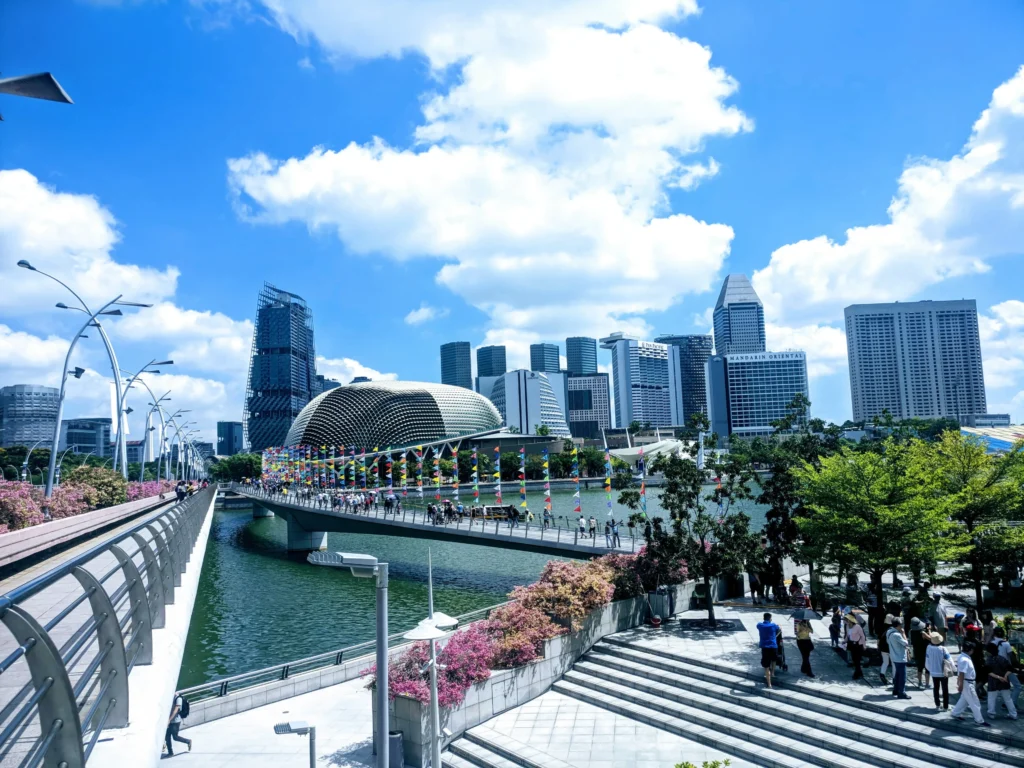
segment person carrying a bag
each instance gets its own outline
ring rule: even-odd
[[[949,702],[948,678],[957,676],[956,667],[949,653],[943,646],[943,639],[940,633],[934,631],[928,638],[930,644],[927,648],[925,654],[925,668],[930,675],[933,688],[933,693],[936,709],[949,710]],[[941,691],[941,707],[940,704],[940,689]]]

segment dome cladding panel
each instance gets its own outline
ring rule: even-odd
[[[319,445],[352,446],[367,449],[405,446],[442,439],[449,439],[500,427],[501,418],[490,401],[475,392],[458,387],[429,383],[401,382],[369,382],[338,387],[321,394],[307,405],[295,420],[285,442],[289,445]]]

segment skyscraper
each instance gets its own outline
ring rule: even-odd
[[[748,437],[771,434],[774,430],[772,423],[787,415],[787,407],[799,393],[809,398],[806,356],[802,351],[729,354],[712,356],[707,364],[708,413],[712,431],[723,439],[727,436]]]
[[[665,335],[657,337],[655,341],[669,346],[669,363],[668,367],[670,398],[671,421],[673,425],[688,425],[692,416],[698,413],[707,413],[706,364],[712,353],[713,340],[711,335]]]
[[[609,377],[607,373],[594,373],[587,375],[568,375],[567,384],[567,418],[570,431],[573,437],[600,439],[603,431],[611,428],[610,398]]]
[[[612,375],[616,406],[616,419],[618,428],[625,428],[633,421],[638,421],[642,424],[649,423],[653,426],[667,426],[671,424],[668,372],[668,346],[664,344],[637,340],[618,332],[600,340],[602,348],[610,350],[612,355]]]
[[[64,419],[61,423],[61,431],[59,441],[59,450],[63,451],[68,449],[77,454],[86,454],[91,453],[99,458],[107,458],[110,454],[111,432],[112,419],[107,417]]]
[[[342,385],[339,381],[329,378],[322,374],[316,374],[313,381],[312,396],[314,397],[324,392]]]
[[[765,324],[763,306],[748,278],[741,274],[733,274],[726,277],[713,313],[714,338],[716,354],[724,354],[762,352],[766,350]]]
[[[586,337],[568,337],[566,341],[567,372],[572,375],[587,375],[596,373],[598,369],[597,364],[597,339]]]
[[[955,300],[853,305],[844,309],[854,421],[868,421],[887,410],[895,419],[948,417],[966,423],[975,416],[986,414],[986,397],[975,300]]]
[[[243,421],[246,441],[253,452],[261,452],[264,448],[282,445],[293,420],[313,396],[316,375],[314,338],[312,313],[303,298],[265,283],[259,295]]]
[[[569,438],[570,433],[557,393],[547,374],[519,369],[497,377],[490,398],[501,415],[504,425],[517,430],[522,435],[536,435],[539,427],[546,426],[551,436]]]
[[[536,343],[530,345],[530,354],[531,370],[539,372],[546,372],[557,373],[561,371],[558,345],[549,343]]]
[[[52,387],[28,384],[18,384],[0,388],[0,447],[8,447],[18,445],[31,446],[39,441],[52,441],[56,427],[55,423],[59,400],[59,390]]]
[[[478,348],[476,353],[477,363],[477,377],[489,377],[503,375],[506,371],[506,348],[503,346],[487,346]]]
[[[440,348],[441,368],[442,384],[457,386],[472,390],[472,371],[470,343],[466,341],[444,343]]]
[[[238,454],[242,451],[244,438],[243,433],[243,426],[241,422],[221,421],[217,421],[217,445],[216,454],[224,456],[230,456]]]

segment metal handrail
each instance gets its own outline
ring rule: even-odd
[[[102,729],[128,726],[128,677],[136,664],[152,664],[153,630],[164,626],[164,607],[172,601],[210,508],[213,486],[179,502],[170,501],[163,509],[0,597],[0,620],[13,635],[18,647],[2,663],[0,675],[22,660],[32,680],[12,695],[0,710],[0,763],[16,748],[23,765],[69,768],[84,768]],[[66,577],[74,577],[83,590],[61,606],[57,614],[42,626],[43,618],[34,616],[28,601]],[[85,567],[107,554],[118,563],[108,570],[102,565],[95,574]],[[80,608],[90,611],[87,619],[76,618],[73,631],[67,632],[61,624]],[[24,735],[35,723],[39,734],[31,738]],[[54,636],[58,626],[63,640],[59,648]],[[120,572],[121,580],[110,578]]]
[[[369,640],[336,650],[273,666],[211,681],[177,691],[176,695],[186,696],[192,703],[218,698],[273,681],[287,679],[292,675],[340,665],[358,658],[371,657],[376,647],[376,640]],[[491,612],[509,603],[505,602],[469,612],[456,617],[460,627],[488,618]],[[403,636],[408,629],[388,636],[388,648],[397,647],[409,643]]]

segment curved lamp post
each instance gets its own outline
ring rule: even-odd
[[[35,448],[45,441],[45,439],[36,442],[28,451],[21,467],[21,478],[22,482],[25,482],[29,475],[29,460],[31,455]]]
[[[46,484],[44,502],[44,519],[50,519],[48,502],[52,495],[60,429],[59,428],[62,418],[66,384],[69,372],[68,368],[73,351],[80,337],[96,319],[100,314],[121,314],[121,310],[110,310],[110,308],[119,302],[122,297],[119,293],[117,297],[103,305],[100,309],[90,314],[88,320],[74,336],[68,349],[64,363],[61,384],[59,392],[54,434],[52,440]],[[76,379],[81,377],[80,369],[75,369]]]
[[[120,378],[119,367],[113,347],[102,325],[97,320],[94,325],[98,330],[107,352],[114,378],[116,391],[115,403],[118,414],[120,414],[121,408],[122,383]],[[81,307],[70,307],[62,302],[57,304],[56,307],[82,311],[88,314],[92,314],[88,306],[81,297],[69,286],[58,278],[35,267],[26,260],[17,261],[17,266],[30,270],[46,277],[56,282],[70,292],[79,303]],[[148,308],[153,305],[134,302],[127,302],[117,301],[117,305]],[[118,447],[124,439],[119,428],[117,434],[117,445],[114,451],[119,451]],[[59,431],[59,421],[56,427]]]
[[[67,454],[77,448],[77,444],[68,447],[62,454],[57,464],[55,479],[55,485],[59,487],[63,461]]]
[[[178,416],[186,413],[190,413],[191,409],[179,409],[167,419],[167,423],[175,428],[176,437],[183,425],[179,425],[175,420]],[[168,480],[172,479],[171,476],[171,472],[170,447],[171,439],[167,439],[168,444],[167,447],[168,456],[165,468],[165,475]]]
[[[152,361],[137,374],[133,377],[128,378],[130,379],[125,391],[125,398],[128,390],[136,380],[142,385],[154,400],[158,403],[164,400],[170,400],[167,396],[170,392],[165,393],[161,398],[157,399],[152,390],[144,379],[139,377],[148,365],[168,365],[173,364],[173,361],[169,360],[156,363]],[[147,440],[146,447],[149,443],[149,435],[151,419],[153,408],[151,408],[146,417],[146,438]],[[144,468],[146,451],[144,446],[140,472],[140,483],[144,478]],[[161,421],[161,440],[163,435],[163,415],[161,411],[160,415]],[[159,371],[150,370],[149,373],[159,373]],[[159,469],[158,467],[157,478],[159,481]],[[155,404],[149,403],[150,407]],[[128,373],[126,370],[121,373]]]
[[[137,381],[142,382],[139,377],[145,372],[159,374],[160,371],[149,368],[155,365],[160,366],[173,365],[173,360],[158,361],[154,358],[126,380],[124,392],[120,400],[124,416],[128,415],[133,411],[127,405],[127,400],[128,392]],[[126,442],[122,436],[121,443],[122,452],[121,456],[123,477],[127,478],[128,468]],[[122,433],[123,421],[123,417],[119,414],[119,433]],[[146,389],[152,397],[152,392],[147,385]]]

